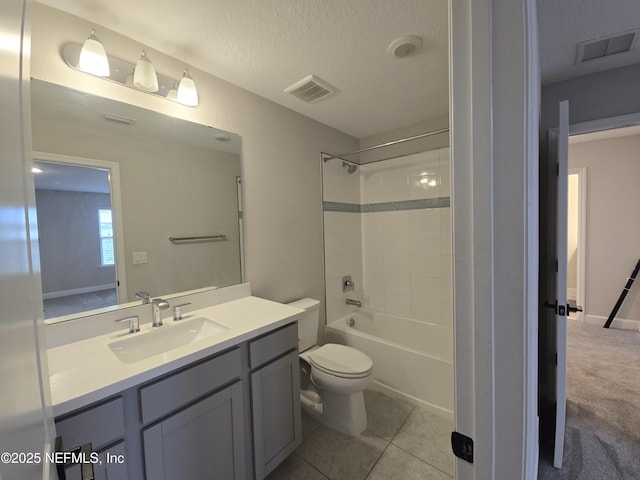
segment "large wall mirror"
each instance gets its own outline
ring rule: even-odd
[[[238,135],[34,79],[31,83],[32,125],[38,230],[45,319],[50,323],[69,319],[140,300],[140,292],[163,297],[194,290],[227,286],[243,282],[241,159],[241,141]]]

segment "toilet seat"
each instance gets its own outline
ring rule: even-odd
[[[371,373],[373,364],[371,359],[364,353],[354,348],[348,346],[336,344],[325,344],[309,354],[308,358],[311,365],[321,371],[328,374],[344,378],[360,378],[368,376]]]

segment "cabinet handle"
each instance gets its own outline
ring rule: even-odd
[[[93,465],[91,461],[93,451],[91,442],[86,444],[76,447],[67,452],[82,459],[81,468],[81,480],[95,480]],[[65,463],[57,463],[56,468],[59,480],[67,480],[66,477],[65,467],[72,464],[79,463],[77,462],[69,462]],[[55,438],[55,452],[65,452],[61,435]]]

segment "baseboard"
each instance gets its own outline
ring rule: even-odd
[[[406,401],[411,404],[421,407],[435,414],[451,420],[453,420],[453,411],[427,402],[407,394],[378,381],[374,380],[368,388],[374,390],[381,392],[393,397]]]
[[[44,293],[42,298],[46,300],[48,299],[57,298],[66,296],[75,295],[100,291],[114,289],[116,288],[116,284],[115,283],[109,284],[92,286],[62,291]]]
[[[615,318],[611,324],[611,328],[630,330],[640,331],[640,321],[631,319],[623,319]],[[608,317],[601,316],[597,315],[585,314],[584,317],[584,322],[590,325],[595,325],[603,327],[606,322]]]

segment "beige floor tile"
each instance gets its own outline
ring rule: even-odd
[[[450,475],[453,475],[454,459],[450,443],[450,438],[453,427],[452,421],[421,408],[415,408],[396,436],[392,440],[393,444],[410,453]]]
[[[413,409],[413,406],[407,402],[390,397],[380,392],[372,390],[366,390],[364,393],[368,423],[367,428],[374,433],[390,441],[398,431]]]
[[[294,453],[294,454],[290,456],[265,478],[267,480],[329,480],[298,455]]]
[[[350,437],[322,425],[306,440],[297,451],[300,456],[331,480],[364,480],[367,475],[388,444],[387,441],[367,430],[362,434],[356,437]]]
[[[424,462],[412,455],[391,444],[385,451],[380,459],[366,480],[451,480],[452,477]]]

